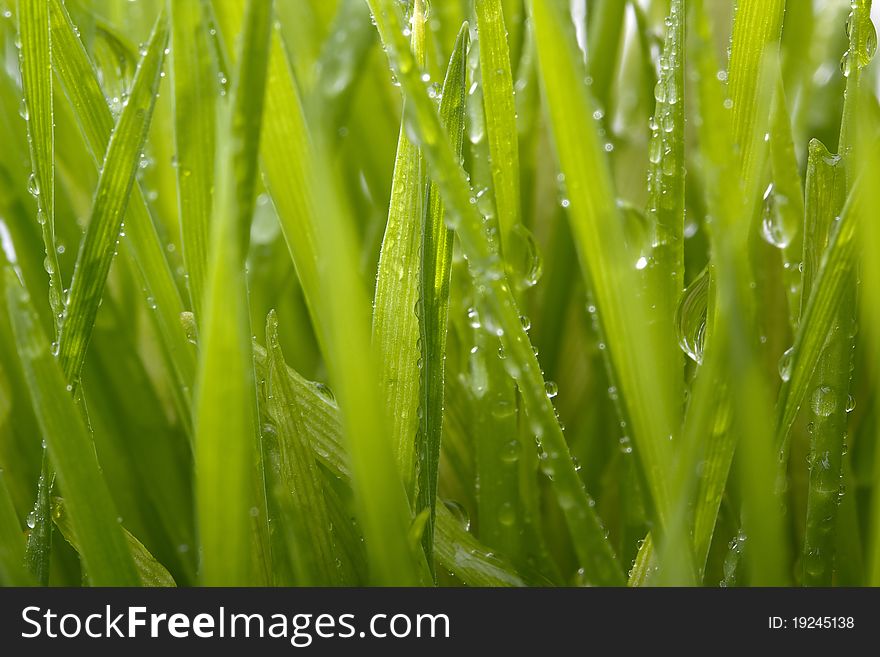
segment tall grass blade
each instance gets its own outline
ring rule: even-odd
[[[168,34],[167,21],[163,13],[157,20],[147,49],[138,67],[128,99],[109,142],[93,204],[92,215],[80,247],[67,301],[57,347],[59,361],[67,379],[75,387],[78,383],[95,319],[118,243],[125,212],[148,131],[158,89]]]
[[[50,344],[38,321],[28,292],[23,289],[14,273],[8,268],[5,273],[7,305],[32,403],[56,473],[58,484],[67,501],[72,523],[80,540],[82,562],[89,581],[94,586],[133,586],[140,583],[119,525],[111,496],[98,464],[91,438],[69,391],[66,377],[49,348]]]
[[[188,282],[192,308],[196,313],[200,311],[205,285],[211,217],[217,114],[217,100],[220,88],[217,66],[209,38],[202,0],[171,0],[168,4],[172,27],[172,84],[175,125],[176,165],[182,246],[188,274]]]
[[[25,546],[24,533],[12,501],[6,482],[6,476],[0,472],[0,583],[4,586],[24,586],[33,584],[33,580],[24,568]]]
[[[425,178],[420,150],[407,136],[405,125],[401,125],[392,186],[388,218],[380,254],[373,308],[373,340],[379,359],[381,381],[389,413],[391,443],[399,471],[410,500],[416,497],[416,461],[415,446],[419,420],[417,416],[419,405],[419,316],[422,312],[419,281],[417,276],[425,198]],[[411,45],[417,65],[425,67],[425,18],[422,0],[416,0],[413,7]]]
[[[219,197],[214,205],[209,268],[203,314],[203,328],[194,416],[196,442],[195,459],[197,478],[197,519],[202,556],[200,577],[205,585],[242,585],[250,581],[253,566],[251,556],[251,510],[254,488],[253,473],[257,443],[257,431],[253,412],[256,398],[244,267],[255,195],[258,154],[272,22],[272,0],[248,0],[240,48],[250,56],[239,57],[231,97],[221,125],[224,131],[218,146],[215,179]]]
[[[428,187],[427,208],[422,235],[420,277],[422,312],[419,332],[421,341],[420,400],[421,413],[417,449],[418,471],[416,512],[430,508],[430,515],[422,543],[425,549],[429,565],[433,564],[432,558],[443,416],[447,328],[454,234],[445,224],[445,210],[439,189],[433,184]],[[454,153],[461,157],[464,142],[467,59],[469,36],[468,25],[462,25],[446,70],[439,110],[441,121],[448,134]]]

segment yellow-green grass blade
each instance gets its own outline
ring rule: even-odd
[[[835,535],[842,482],[848,418],[856,324],[856,279],[852,273],[843,291],[843,298],[829,328],[825,345],[813,376],[810,404],[810,475],[803,554],[803,584],[810,586],[831,586],[835,560]],[[866,53],[866,36],[872,33],[876,50],[876,32],[870,20],[871,0],[861,0],[854,4],[849,19],[849,48],[844,59],[843,71],[847,77],[839,149],[842,154],[846,179],[840,182],[850,183],[832,191],[828,203],[813,209],[814,239],[804,248],[819,251],[824,248],[844,203],[846,189],[852,185],[859,149],[852,123],[856,121],[862,83],[862,70],[870,60],[872,53]]]
[[[554,127],[554,142],[570,203],[569,218],[584,272],[594,293],[602,334],[607,337],[610,361],[621,392],[621,400],[649,488],[655,514],[661,526],[669,510],[669,495],[664,473],[669,465],[670,438],[673,434],[671,390],[658,383],[660,345],[655,344],[656,335],[647,329],[646,300],[622,296],[621,291],[638,289],[638,275],[647,258],[628,249],[619,217],[603,148],[593,125],[581,117],[593,115],[573,40],[558,2],[531,4],[549,120]]]
[[[140,285],[163,346],[163,351],[175,381],[172,391],[180,420],[191,436],[189,401],[195,375],[195,360],[194,353],[180,324],[180,315],[184,307],[140,186],[136,183],[132,188],[126,216],[126,231],[128,238],[124,241],[123,250],[131,260]],[[50,0],[54,69],[71,104],[95,167],[100,169],[114,128],[114,119],[99,83],[96,70],[78,36],[78,32],[61,0]]]
[[[684,287],[685,157],[685,86],[684,63],[686,23],[686,8],[683,0],[672,0],[666,24],[666,35],[660,62],[660,76],[654,90],[656,104],[650,125],[647,211],[653,232],[650,245],[640,245],[646,250],[645,275],[646,294],[653,300],[649,311],[652,331],[657,334],[661,372],[665,374],[661,385],[669,388],[671,400],[681,399],[683,387],[683,357],[678,345],[674,320],[677,303]],[[680,422],[679,404],[673,407],[673,422]]]
[[[218,197],[214,205],[207,285],[202,309],[203,323],[194,414],[197,524],[201,551],[200,578],[204,585],[244,585],[249,582],[257,564],[252,563],[252,511],[255,486],[253,477],[258,435],[254,407],[256,398],[245,273],[244,269],[254,202],[269,46],[271,42],[272,0],[249,0],[246,5],[240,49],[249,56],[239,58],[230,101],[220,123],[223,131],[218,146],[215,178]]]
[[[443,137],[444,132],[435,108],[421,80],[421,73],[404,38],[397,5],[387,0],[370,0],[370,6],[392,67],[406,94],[410,116],[408,125],[416,136],[429,165],[429,172],[440,190],[447,208],[447,224],[454,228],[475,280],[482,320],[502,341],[510,374],[517,380],[532,421],[532,429],[542,445],[545,455],[542,469],[551,477],[556,495],[560,502],[580,561],[591,581],[609,584],[623,583],[623,577],[600,521],[579,479],[546,389],[538,362],[520,319],[520,315],[498,254],[491,247],[464,172],[457,162],[451,146]]]
[[[380,370],[381,383],[388,410],[390,437],[396,463],[411,502],[416,498],[416,434],[418,430],[419,388],[419,322],[421,293],[418,276],[419,251],[422,245],[422,226],[425,209],[426,182],[422,155],[406,134],[406,125],[401,125],[387,222],[381,249],[373,307],[372,332]],[[425,17],[421,0],[415,0],[411,23],[411,45],[416,62],[423,68],[425,61]]]
[[[492,189],[495,202],[495,210],[500,231],[501,251],[506,252],[512,228],[520,223],[520,192],[518,138],[512,68],[502,5],[502,0],[475,0],[474,6],[476,15],[479,38],[479,52],[486,135],[488,142]]]
[[[59,331],[63,306],[63,284],[59,267],[55,231],[55,189],[53,83],[52,76],[47,74],[52,64],[52,45],[50,36],[49,5],[42,0],[20,0],[17,5],[18,11],[22,89],[24,94],[23,114],[26,118],[31,159],[33,172],[28,184],[29,191],[37,198],[38,212],[37,219],[40,224],[46,253],[44,266],[49,277],[49,303],[53,315],[56,337]]]
[[[438,566],[450,572],[461,581],[470,586],[525,586],[527,580],[510,565],[502,555],[493,555],[491,550],[475,539],[444,504],[436,505],[436,523],[434,546]],[[303,425],[316,460],[333,476],[347,483],[351,481],[351,469],[348,456],[343,448],[344,441],[342,415],[336,401],[326,395],[322,387],[306,380],[288,366],[287,374],[296,405],[300,409]],[[267,351],[255,345],[254,354],[258,375],[262,378],[268,374],[269,361]],[[528,583],[539,583],[529,579]]]
[[[158,18],[146,52],[139,65],[127,103],[122,112],[108,144],[94,200],[91,217],[84,237],[81,243],[65,308],[57,348],[59,361],[68,381],[75,387],[78,382],[95,319],[118,243],[121,227],[149,127],[159,83],[168,35],[167,21],[164,14]]]
[[[166,568],[160,563],[155,558],[139,540],[123,527],[122,531],[142,587],[175,587],[176,583]],[[76,532],[62,498],[54,498],[52,505],[52,519],[66,540],[81,555],[81,545],[77,537]]]
[[[336,559],[336,553],[322,480],[303,422],[294,387],[289,377],[279,341],[277,317],[273,311],[267,319],[266,336],[269,355],[269,370],[266,382],[268,411],[278,435],[276,453],[279,494],[277,500],[283,526],[293,540],[289,546],[298,583],[302,585],[332,585],[341,583],[341,571]]]
[[[173,104],[175,124],[176,164],[182,247],[188,275],[188,283],[192,308],[196,313],[200,310],[206,275],[212,199],[217,115],[217,102],[220,88],[217,68],[205,18],[202,0],[169,0],[168,5],[172,27],[171,60]]]
[[[84,569],[91,584],[97,586],[136,586],[139,580],[121,529],[116,520],[117,516],[110,493],[99,467],[89,433],[68,389],[67,380],[56,359],[50,351],[50,343],[37,320],[30,297],[11,270],[7,268],[5,275],[7,305],[32,403],[57,476],[57,482],[67,501],[72,523],[81,541],[81,555]]]
[[[33,580],[24,566],[25,560],[25,535],[6,484],[6,475],[0,471],[0,583],[4,586],[24,586],[33,584]]]
[[[592,81],[590,85],[593,96],[603,114],[610,114],[612,88],[620,56],[624,31],[626,4],[617,0],[599,0],[589,3],[592,14],[588,23],[587,47],[588,51],[588,64]]]
[[[430,183],[428,190],[427,210],[422,233],[420,277],[421,298],[420,335],[421,344],[420,393],[419,403],[421,410],[417,442],[418,475],[416,512],[430,508],[430,515],[422,542],[430,565],[434,566],[432,559],[444,402],[445,369],[450,286],[454,233],[446,226],[444,205],[438,188]],[[464,141],[467,58],[469,39],[468,25],[462,25],[448,64],[441,92],[440,116],[455,153],[461,156]]]
[[[368,302],[356,264],[350,219],[342,209],[324,153],[311,142],[321,130],[309,132],[297,88],[277,33],[271,48],[266,105],[266,121],[261,152],[266,178],[316,327],[331,382],[343,408],[344,433],[352,467],[357,512],[364,532],[373,583],[414,584],[428,580],[427,567],[409,536],[411,517],[408,502],[393,458],[370,343]],[[225,41],[235,38],[238,3],[225,1],[214,5]]]
[[[733,143],[739,145],[743,173],[746,180],[758,175],[763,167],[763,155],[755,146],[752,137],[757,123],[763,119],[758,114],[759,82],[768,57],[778,51],[786,2],[782,0],[740,0],[736,6],[728,74],[728,95],[732,105]]]

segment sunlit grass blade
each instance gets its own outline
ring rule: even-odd
[[[417,443],[418,475],[416,512],[430,508],[430,515],[422,543],[431,566],[432,560],[444,401],[444,392],[449,296],[454,234],[445,224],[445,211],[439,190],[431,183],[428,189],[427,209],[422,234],[420,275],[421,310],[419,335],[421,340],[420,399],[421,414]],[[442,88],[439,112],[441,121],[447,132],[455,153],[461,156],[464,141],[467,58],[469,39],[468,25],[463,25],[450,58]]]
[[[603,147],[594,126],[578,117],[592,116],[591,106],[571,36],[557,2],[535,3],[531,5],[549,119],[554,127],[554,142],[570,203],[569,218],[584,272],[594,293],[602,334],[607,337],[611,363],[621,391],[622,402],[651,494],[655,513],[661,525],[669,510],[669,497],[664,472],[669,464],[669,438],[673,435],[671,391],[654,380],[659,376],[659,346],[647,329],[645,305],[641,298],[623,297],[620,291],[638,289],[637,268],[648,256],[630,252],[626,245],[622,223],[619,218]]]
[[[124,528],[122,528],[124,538],[142,586],[149,587],[175,587],[176,583],[166,568],[160,563],[155,558],[139,540]],[[81,546],[71,519],[65,508],[64,500],[60,498],[55,498],[52,503],[52,518],[66,540],[81,555]]]
[[[266,339],[269,353],[268,392],[268,412],[274,423],[277,433],[277,472],[282,488],[278,503],[282,512],[281,521],[293,540],[289,546],[298,583],[304,585],[331,585],[341,583],[341,572],[336,560],[334,542],[321,478],[303,422],[279,342],[277,318],[273,311],[267,319]]]
[[[507,247],[511,231],[520,221],[520,192],[518,139],[513,78],[502,4],[502,0],[475,0],[474,6],[477,20],[482,91],[493,195],[495,200],[495,209],[500,231],[502,253]]]
[[[756,149],[752,137],[757,123],[764,118],[758,116],[758,103],[760,91],[758,84],[767,61],[767,57],[778,51],[786,2],[782,0],[745,0],[737,3],[732,37],[728,76],[729,82],[728,95],[732,105],[733,144],[739,144],[745,180],[761,174],[759,170],[763,167],[763,156]]]
[[[341,404],[346,448],[351,460],[357,513],[365,536],[373,584],[417,584],[428,580],[427,567],[409,536],[412,515],[393,457],[370,344],[368,305],[356,261],[351,225],[334,188],[330,167],[321,149],[312,143],[312,138],[321,135],[321,130],[309,132],[295,82],[276,31],[271,47],[266,105],[266,127],[263,137],[261,158],[269,188],[311,312],[316,324],[331,383]],[[237,4],[226,0],[214,5],[225,41],[229,42],[236,35]],[[322,199],[320,217],[318,199]]]
[[[135,586],[139,581],[119,524],[111,496],[100,470],[90,436],[68,389],[67,380],[50,350],[50,343],[37,320],[28,292],[22,288],[15,274],[7,268],[5,275],[7,305],[32,403],[56,473],[58,485],[67,500],[72,522],[80,539],[84,569],[91,584],[97,586]]]
[[[28,183],[29,191],[37,198],[38,212],[37,220],[40,224],[46,253],[44,265],[49,278],[49,302],[58,336],[63,308],[63,283],[60,272],[55,235],[55,188],[53,91],[52,76],[44,74],[52,65],[52,47],[50,35],[49,7],[47,2],[30,0],[17,2],[21,47],[19,51],[23,92],[23,113],[27,120],[28,136],[33,173]]]
[[[180,324],[180,315],[185,309],[165,256],[165,248],[160,241],[140,186],[136,183],[132,188],[126,214],[126,232],[128,237],[122,245],[125,253],[130,255],[152,319],[161,338],[168,364],[176,382],[172,389],[180,421],[190,434],[190,392],[194,382],[195,362],[194,353]],[[114,120],[98,80],[98,75],[61,0],[50,0],[53,47],[53,67],[71,104],[96,169],[101,167],[114,129]]]
[[[653,233],[651,237],[652,260],[645,269],[646,294],[654,301],[650,310],[652,330],[658,334],[657,344],[661,369],[666,375],[661,385],[669,386],[671,399],[680,399],[683,387],[683,357],[678,345],[674,320],[676,305],[684,287],[685,159],[685,84],[684,65],[686,12],[683,0],[673,0],[666,23],[666,35],[661,59],[660,76],[654,91],[656,104],[650,127],[648,179],[648,215]],[[676,404],[672,421],[678,422],[681,415]]]
[[[200,312],[206,277],[213,183],[217,113],[217,100],[220,88],[217,67],[209,38],[202,0],[171,0],[168,4],[172,27],[172,81],[176,150],[176,167],[181,230],[181,241],[188,274],[188,282],[192,308],[196,313]]]
[[[7,488],[5,475],[0,471],[0,585],[7,586],[24,586],[32,584],[33,580],[24,568],[25,546],[25,537],[23,529],[18,518],[9,492]]]
[[[497,253],[491,249],[479,211],[471,201],[473,197],[464,172],[457,162],[450,144],[442,138],[443,130],[433,104],[424,87],[419,70],[404,39],[397,6],[387,0],[370,0],[370,6],[393,69],[407,96],[411,127],[417,136],[429,166],[429,173],[440,190],[448,212],[447,224],[453,227],[464,252],[467,256],[480,298],[481,317],[485,325],[493,327],[505,350],[510,374],[517,380],[532,422],[531,428],[543,446],[543,471],[551,477],[555,493],[561,504],[580,561],[590,581],[608,584],[623,583],[623,577],[601,523],[579,478],[547,392],[538,362],[521,321],[519,312]]]
[[[414,500],[417,493],[415,488],[416,470],[415,437],[418,430],[419,378],[418,362],[421,356],[419,345],[420,284],[417,275],[426,189],[423,161],[419,148],[408,138],[405,125],[401,125],[393,179],[388,217],[380,254],[373,308],[373,341],[377,351],[382,386],[389,413],[391,443],[397,465],[410,500]],[[422,0],[416,0],[413,10],[411,47],[418,65],[423,68],[425,60],[425,19]]]
[[[249,0],[246,5],[240,49],[250,56],[239,57],[231,97],[220,124],[222,130],[218,148],[215,179],[218,197],[214,205],[207,285],[202,309],[203,325],[196,399],[194,407],[197,520],[202,554],[200,576],[204,585],[243,585],[250,581],[253,567],[251,555],[251,512],[254,490],[254,468],[258,434],[253,410],[256,397],[244,268],[254,202],[269,47],[271,42],[272,0]]]
[[[599,0],[596,2],[588,3],[592,12],[588,22],[587,47],[587,58],[592,82],[591,86],[594,97],[603,113],[610,114],[612,88],[620,56],[622,38],[624,31],[626,4],[615,0]]]
[[[125,211],[138,168],[142,149],[147,136],[160,78],[168,34],[167,21],[163,13],[157,21],[147,49],[139,65],[127,103],[121,114],[107,148],[89,223],[80,247],[67,301],[57,347],[59,361],[67,379],[73,386],[77,386],[95,319],[118,242]]]

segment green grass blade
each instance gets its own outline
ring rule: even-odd
[[[669,499],[664,472],[669,462],[669,437],[673,434],[670,391],[652,379],[661,370],[657,367],[659,348],[654,342],[654,335],[647,331],[645,307],[640,299],[622,298],[620,291],[638,289],[638,268],[646,265],[646,254],[632,254],[626,247],[622,224],[619,220],[603,148],[594,127],[580,117],[592,115],[590,101],[581,81],[580,67],[571,37],[559,38],[569,30],[557,3],[533,3],[533,16],[542,76],[550,119],[554,127],[554,140],[570,203],[569,216],[584,271],[594,292],[603,335],[607,336],[611,362],[648,484],[656,514],[661,524],[669,509]]]
[[[165,355],[176,382],[173,388],[174,399],[180,420],[191,436],[189,401],[195,375],[195,355],[180,324],[180,315],[185,309],[165,256],[165,248],[160,241],[140,186],[136,184],[132,189],[126,216],[126,230],[128,238],[123,243],[125,253],[130,254],[139,283],[144,293],[144,300],[151,310],[150,315],[162,340]],[[59,80],[70,101],[95,166],[101,167],[114,127],[114,120],[98,80],[96,71],[61,0],[50,0],[53,47],[53,64]]]
[[[55,190],[53,90],[52,77],[44,72],[51,69],[52,55],[48,2],[26,0],[18,2],[19,31],[21,44],[20,57],[22,84],[24,95],[24,113],[27,119],[28,137],[33,173],[28,185],[30,191],[37,199],[39,221],[46,252],[44,266],[49,277],[49,301],[54,320],[56,337],[59,331],[63,306],[63,283],[60,272],[55,235]]]
[[[758,114],[759,82],[768,57],[778,51],[786,2],[782,0],[741,0],[736,6],[728,75],[729,82],[728,95],[732,103],[733,144],[739,144],[745,181],[759,174],[763,165],[763,155],[756,149],[752,138],[757,124],[761,119]]]
[[[250,56],[239,57],[232,95],[221,125],[225,131],[218,145],[216,180],[219,197],[214,205],[208,278],[203,309],[203,326],[196,399],[194,410],[196,436],[197,518],[202,555],[200,577],[205,585],[243,585],[250,581],[253,566],[251,556],[253,477],[256,443],[256,419],[253,415],[256,396],[251,349],[251,338],[244,267],[254,203],[259,144],[272,21],[272,0],[248,0],[240,48]]]
[[[72,522],[81,541],[82,561],[90,583],[96,586],[135,586],[139,580],[119,525],[111,496],[100,470],[90,436],[67,388],[66,378],[49,348],[50,344],[38,322],[27,291],[22,288],[14,274],[7,269],[5,282],[8,308],[32,402],[56,472],[58,484],[67,500]]]
[[[501,0],[475,0],[474,7],[476,12],[479,40],[480,71],[482,80],[482,94],[496,215],[500,230],[502,252],[506,252],[513,227],[520,223],[520,194],[518,136],[516,122],[516,112],[510,56]]]
[[[23,529],[17,516],[6,482],[6,476],[0,471],[0,583],[4,586],[24,586],[32,584],[33,580],[24,568],[25,558],[25,541]]]
[[[520,315],[497,253],[492,250],[484,229],[483,220],[476,206],[464,172],[457,162],[450,144],[443,138],[443,127],[421,80],[421,74],[404,39],[397,6],[387,0],[370,0],[370,6],[393,69],[407,96],[411,128],[418,137],[433,180],[441,191],[448,213],[447,224],[453,227],[470,265],[480,297],[481,319],[501,338],[510,374],[517,380],[533,424],[532,429],[544,448],[543,471],[551,477],[556,495],[560,502],[581,563],[592,581],[609,584],[623,583],[623,577],[601,523],[579,478],[547,392],[538,362],[520,319]]]
[[[176,165],[182,246],[187,269],[191,304],[195,312],[200,311],[205,285],[212,200],[217,112],[216,106],[219,89],[217,68],[205,21],[202,0],[185,0],[168,2],[172,26],[172,80],[176,150]]]
[[[28,569],[43,587],[49,583],[52,536],[51,501],[51,493],[54,477],[47,449],[43,446],[40,473],[37,485],[37,495],[32,512],[29,516],[29,524],[34,524],[28,537],[25,555],[25,561]]]
[[[422,219],[424,215],[425,187],[424,166],[419,148],[407,137],[405,125],[401,125],[387,223],[380,254],[373,308],[373,341],[379,357],[380,376],[389,413],[391,442],[396,462],[410,500],[416,497],[415,481],[416,473],[415,437],[418,430],[419,384],[419,321],[420,285],[416,274],[422,239]],[[418,65],[423,68],[425,60],[425,18],[421,0],[416,0],[411,21],[412,31],[411,46]]]
[[[590,3],[593,13],[589,22],[587,41],[588,55],[587,59],[592,80],[591,87],[595,100],[603,113],[610,116],[611,102],[611,91],[619,60],[625,21],[626,3],[615,0],[599,0]]]
[[[443,416],[445,369],[450,282],[454,233],[445,225],[445,211],[440,193],[434,184],[429,184],[428,205],[422,234],[420,280],[422,307],[420,330],[422,366],[420,370],[420,401],[421,415],[417,448],[418,468],[418,493],[416,510],[430,509],[430,516],[423,540],[428,562],[432,564],[433,541]],[[463,25],[450,58],[442,88],[439,112],[441,121],[447,132],[455,153],[461,156],[464,141],[467,58],[469,39],[468,25]]]
[[[149,127],[161,73],[168,33],[167,22],[163,14],[157,20],[148,48],[139,65],[128,100],[108,145],[87,230],[79,249],[58,343],[58,357],[66,377],[73,386],[77,384],[110,267],[116,251],[124,215]]]
[[[145,587],[176,587],[175,581],[166,568],[160,563],[155,558],[140,541],[124,528],[122,528],[126,544],[129,550],[135,568],[139,577],[141,585]],[[81,545],[77,538],[76,531],[66,510],[63,499],[55,498],[52,504],[52,518],[66,540],[81,555]]]
[[[660,69],[660,77],[654,90],[656,105],[651,122],[648,175],[648,216],[652,223],[652,261],[646,272],[647,293],[654,302],[650,308],[652,328],[658,335],[657,344],[660,349],[661,371],[668,374],[661,385],[669,386],[671,399],[680,399],[683,387],[683,358],[678,346],[674,320],[676,305],[684,287],[685,158],[685,88],[684,64],[686,11],[682,0],[673,0],[668,18]],[[674,422],[680,420],[676,412]]]
[[[277,317],[273,311],[267,319],[266,335],[269,354],[268,389],[268,412],[278,432],[277,467],[283,489],[279,505],[283,512],[282,521],[289,526],[293,541],[291,548],[298,583],[302,585],[332,585],[340,583],[340,570],[336,560],[334,542],[320,475],[297,403],[297,396],[289,376],[279,341]]]

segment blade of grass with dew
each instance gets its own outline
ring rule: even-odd
[[[856,291],[856,278],[853,272],[844,289],[844,297],[828,331],[826,341],[814,375],[810,406],[811,415],[810,476],[803,554],[803,585],[830,587],[834,570],[835,552],[835,534],[842,482],[850,393],[853,354],[855,349]],[[851,123],[855,121],[863,70],[873,54],[867,51],[866,38],[872,34],[876,50],[876,32],[870,19],[871,0],[862,0],[852,5],[853,10],[848,20],[849,46],[842,69],[847,78],[839,144],[847,185],[838,194],[832,193],[829,199],[832,203],[813,208],[815,236],[805,248],[816,250],[824,247],[845,200],[845,191],[852,183],[859,147],[854,141],[854,132]]]
[[[290,380],[279,341],[277,317],[273,310],[267,319],[266,336],[269,354],[268,391],[268,412],[280,434],[277,448],[278,468],[284,494],[279,501],[283,523],[288,526],[294,542],[289,548],[294,556],[294,570],[300,585],[332,585],[341,583],[341,573],[335,557],[335,548],[320,474],[296,405],[296,395]]]
[[[603,335],[607,336],[611,365],[620,388],[623,405],[635,438],[635,443],[649,488],[655,514],[661,527],[668,511],[669,497],[664,474],[669,463],[669,439],[673,435],[670,391],[652,379],[661,370],[656,366],[659,351],[646,327],[645,302],[641,299],[623,298],[619,291],[637,289],[637,274],[641,261],[626,249],[622,224],[619,220],[604,152],[595,129],[583,117],[592,115],[590,101],[581,81],[580,66],[565,20],[557,2],[533,2],[532,7],[541,73],[550,121],[554,128],[554,141],[570,204],[569,217],[585,276],[594,293]]]
[[[201,309],[207,264],[213,184],[218,91],[217,69],[205,21],[202,0],[169,0],[168,5],[172,27],[172,83],[175,126],[176,164],[182,247],[188,274],[188,282],[192,308],[197,314]]]
[[[276,31],[271,50],[266,105],[266,122],[262,145],[262,161],[268,184],[318,333],[330,380],[341,403],[346,444],[351,458],[357,512],[364,531],[373,583],[414,584],[428,581],[427,565],[417,554],[408,534],[411,518],[408,502],[387,440],[386,419],[370,347],[368,305],[356,263],[350,220],[344,213],[321,149],[313,147],[311,139],[322,134],[320,130],[309,133],[297,88]],[[221,30],[227,42],[235,33],[237,3],[226,1],[214,4]]]
[[[411,504],[416,498],[416,435],[418,431],[420,339],[419,335],[420,309],[420,284],[416,274],[422,238],[422,219],[424,215],[425,185],[424,165],[419,148],[411,142],[402,123],[400,129],[388,217],[380,254],[373,307],[372,332],[380,369],[381,384],[389,411],[391,443],[398,468]],[[423,0],[415,0],[411,22],[411,47],[418,66],[425,67],[425,18]]]
[[[771,207],[765,208],[762,223],[762,230],[776,231],[779,244],[784,244],[782,251],[785,289],[789,306],[789,322],[792,330],[796,330],[803,296],[802,275],[800,269],[804,240],[804,208],[803,187],[793,140],[791,121],[787,105],[782,76],[780,75],[774,97],[769,136],[771,175],[774,189],[769,200]]]
[[[208,277],[203,308],[203,333],[194,409],[197,522],[202,555],[200,577],[205,585],[245,585],[251,577],[251,519],[254,455],[257,444],[256,422],[253,405],[256,398],[244,268],[255,196],[258,153],[272,24],[272,0],[247,0],[240,48],[248,57],[239,57],[230,100],[221,121],[223,138],[218,142],[215,179],[219,197],[214,204]]]
[[[0,470],[0,583],[4,586],[26,586],[35,583],[23,566],[25,562],[25,540],[23,531],[6,484],[6,475]]]
[[[516,111],[511,64],[501,0],[474,0],[479,37],[480,70],[482,81],[482,91],[495,209],[500,231],[502,253],[506,253],[513,228],[520,222],[520,193],[518,139],[516,123]]]
[[[471,124],[481,128],[471,133],[471,185],[481,190],[477,195],[478,208],[486,217],[490,231],[497,232],[493,246],[505,259],[515,298],[536,282],[536,268],[541,262],[535,251],[533,236],[521,223],[520,170],[513,78],[501,0],[481,0],[474,3],[478,29],[474,37],[479,59],[479,74],[472,70],[473,86]],[[480,484],[478,499],[478,517],[481,537],[487,544],[500,550],[518,563],[524,562],[526,537],[523,525],[527,486],[521,486],[520,470],[526,459],[520,458],[524,449],[531,450],[531,437],[525,444],[517,437],[519,418],[516,386],[505,365],[506,352],[498,347],[498,335],[478,321],[473,331],[476,350],[471,357],[473,370],[485,373],[485,380],[480,377],[473,388],[478,403],[474,405],[476,432],[480,437],[475,446],[477,474]]]
[[[178,417],[190,436],[192,435],[189,403],[190,391],[194,382],[195,360],[194,353],[181,326],[180,317],[184,307],[139,184],[134,184],[127,208],[126,229],[129,238],[124,241],[124,251],[131,259],[158,333],[161,337],[165,355],[176,383],[172,388]],[[114,129],[114,120],[98,80],[97,73],[61,0],[50,0],[53,45],[53,65],[63,88],[69,99],[95,165],[100,168]]]
[[[697,66],[701,118],[700,145],[706,175],[707,205],[715,209],[711,229],[712,258],[717,268],[717,309],[713,324],[713,346],[723,354],[722,371],[732,370],[731,379],[743,383],[730,389],[731,431],[728,439],[740,452],[739,474],[743,482],[743,500],[742,521],[753,553],[762,557],[746,559],[754,585],[779,584],[787,580],[787,561],[780,508],[772,502],[776,464],[771,451],[772,436],[762,420],[773,416],[768,406],[769,387],[757,360],[755,331],[752,327],[756,319],[751,284],[753,273],[745,255],[751,227],[740,219],[758,197],[761,183],[757,166],[750,169],[747,152],[757,161],[762,159],[763,127],[757,119],[746,134],[749,146],[741,145],[740,158],[730,158],[734,149],[731,139],[737,133],[729,127],[737,121],[735,112],[729,116],[708,41],[710,32],[702,2],[696,2],[696,32],[701,45]],[[754,81],[754,98],[765,111],[755,115],[768,116],[772,89],[769,63],[765,59],[758,70],[759,78]],[[719,476],[726,478],[726,472],[719,472]]]
[[[480,296],[481,314],[502,340],[509,372],[517,381],[533,422],[533,429],[542,442],[545,455],[542,469],[552,476],[551,481],[562,508],[580,561],[591,581],[608,584],[623,584],[623,576],[601,523],[579,478],[547,392],[540,369],[497,254],[491,250],[479,211],[471,201],[473,195],[463,170],[456,160],[450,144],[442,138],[443,128],[404,38],[397,6],[388,0],[370,0],[370,6],[391,65],[407,96],[411,127],[429,164],[429,172],[441,193],[447,209],[447,225],[453,227],[470,265]]]
[[[64,287],[58,263],[55,233],[55,184],[53,96],[52,76],[43,73],[51,68],[52,54],[47,3],[26,1],[17,3],[19,40],[21,44],[19,52],[23,97],[22,114],[26,119],[32,172],[27,189],[37,200],[37,220],[41,227],[45,253],[44,267],[49,279],[48,296],[57,341],[63,309],[62,295]],[[38,483],[33,519],[34,526],[28,539],[27,558],[29,568],[43,586],[48,583],[52,528],[49,513],[49,490],[52,478],[49,460],[44,448],[42,469]]]
[[[500,556],[492,556],[491,551],[479,542],[465,529],[444,504],[436,505],[435,553],[439,566],[451,572],[464,583],[470,586],[526,585],[526,580],[508,563]],[[351,481],[351,470],[346,453],[342,446],[344,440],[341,413],[335,401],[327,396],[321,387],[304,379],[294,370],[288,367],[287,374],[293,395],[316,459],[334,476],[346,482]],[[268,371],[268,354],[262,347],[255,346],[255,361],[259,377],[264,377]]]
[[[19,52],[20,58],[23,99],[22,113],[26,118],[31,159],[33,172],[28,184],[29,190],[37,200],[38,212],[46,254],[44,265],[49,278],[49,303],[53,314],[56,336],[59,330],[63,304],[62,297],[64,288],[58,264],[55,235],[55,188],[53,94],[52,76],[44,73],[51,69],[52,53],[48,4],[41,1],[20,0],[17,4],[21,47]]]
[[[444,406],[444,392],[449,296],[454,234],[445,224],[445,211],[439,190],[431,183],[428,190],[427,210],[422,232],[420,277],[421,311],[419,332],[421,342],[420,397],[419,402],[420,416],[416,451],[418,478],[416,512],[430,508],[430,515],[422,542],[429,564],[433,567],[434,530]],[[469,32],[466,24],[461,28],[448,64],[442,88],[439,110],[441,121],[447,132],[455,154],[461,157],[464,142],[467,59]]]
[[[122,531],[141,585],[147,587],[175,587],[176,583],[166,568],[160,563],[155,558],[139,540],[123,527]],[[54,498],[52,505],[52,518],[66,541],[81,555],[81,546],[71,519],[67,512],[62,498]]]
[[[660,76],[654,90],[656,105],[650,126],[652,131],[649,146],[648,189],[648,215],[652,222],[651,262],[639,260],[638,266],[644,264],[646,292],[653,301],[650,311],[651,329],[658,334],[657,341],[661,371],[668,374],[661,385],[669,386],[671,399],[681,399],[683,389],[683,360],[676,334],[674,320],[676,305],[684,287],[685,155],[685,100],[684,67],[686,12],[683,0],[672,0],[666,23],[666,35],[660,62]],[[673,423],[680,423],[679,405],[674,406]]]
[[[778,50],[781,37],[786,0],[742,0],[736,4],[728,76],[728,96],[732,104],[733,143],[739,145],[744,179],[749,180],[763,168],[763,158],[753,145],[752,135],[758,120],[758,82],[768,54]]]
[[[8,309],[32,403],[48,448],[59,486],[67,500],[72,522],[81,541],[81,557],[90,583],[95,586],[136,586],[139,580],[119,526],[111,496],[99,467],[89,434],[67,387],[66,379],[56,359],[50,352],[50,344],[36,318],[28,292],[22,288],[15,274],[7,268],[5,284]]]
[[[163,13],[157,20],[148,48],[139,65],[128,100],[110,139],[101,172],[89,223],[78,253],[57,347],[58,358],[67,379],[73,387],[77,387],[92,329],[118,242],[124,215],[149,127],[161,73],[168,33],[167,22]]]

